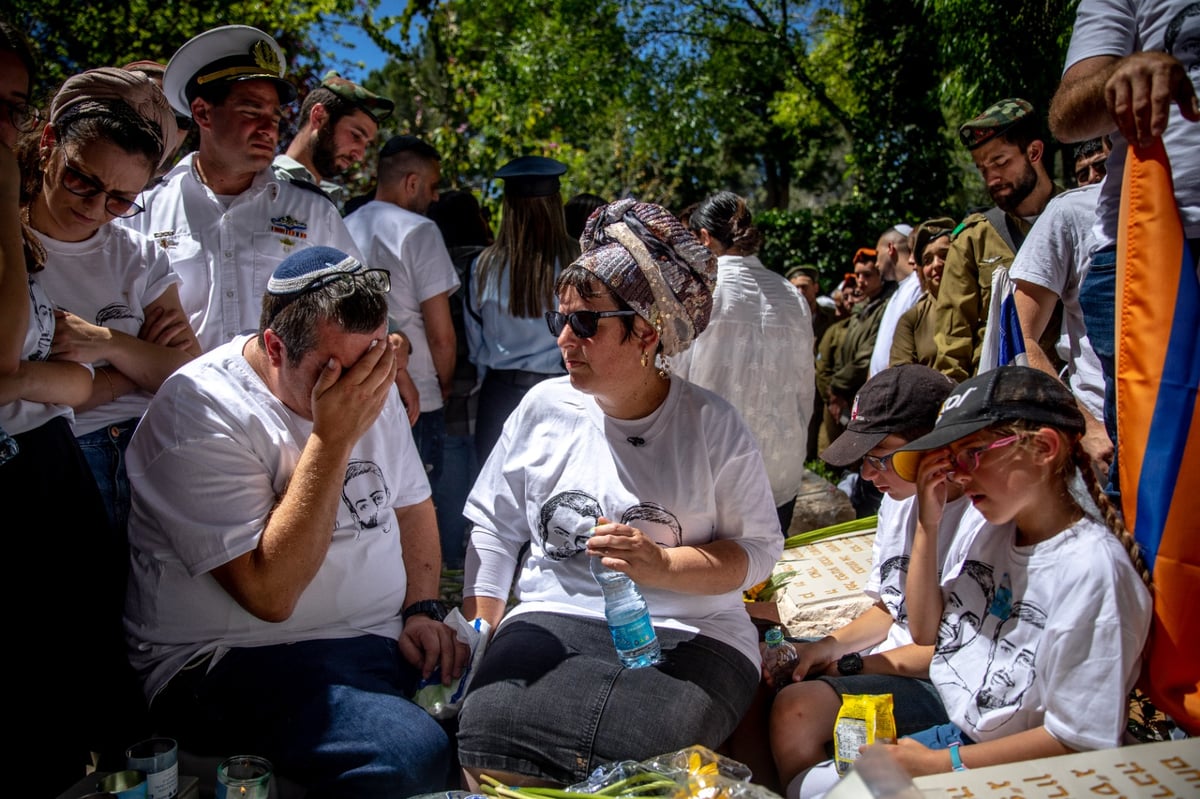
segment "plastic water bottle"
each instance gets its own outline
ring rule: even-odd
[[[661,660],[661,647],[652,623],[647,604],[633,580],[625,574],[604,566],[599,557],[592,557],[589,562],[592,573],[603,592],[605,600],[605,614],[619,659],[626,668],[639,668],[654,665]]]
[[[782,628],[778,625],[767,630],[765,634],[765,640],[767,648],[763,656],[764,664],[764,671],[771,676],[775,690],[779,690],[793,681],[793,674],[798,656],[794,645],[785,639]]]

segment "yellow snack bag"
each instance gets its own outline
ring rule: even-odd
[[[860,754],[859,747],[878,742],[895,743],[896,735],[893,708],[893,694],[857,695],[843,694],[841,707],[834,726],[834,757],[838,775],[845,775]]]

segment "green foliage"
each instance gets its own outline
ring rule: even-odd
[[[290,75],[299,85],[313,85],[319,80],[324,59],[314,43],[314,35],[337,20],[348,18],[359,4],[352,0],[234,0],[217,4],[172,0],[96,0],[84,4],[62,0],[14,0],[6,12],[13,22],[27,31],[41,61],[40,84],[48,94],[67,77],[85,69],[101,66],[116,66],[146,58],[166,63],[177,48],[191,37],[215,26],[230,24],[252,25],[276,37],[288,58]]]
[[[806,461],[805,468],[830,483],[836,485],[838,481],[838,472],[823,461],[818,459]]]
[[[1060,71],[1076,0],[589,0],[415,0],[386,4],[376,0],[233,0],[219,5],[176,0],[107,0],[72,5],[61,0],[14,0],[7,14],[30,33],[43,58],[42,93],[79,69],[146,58],[165,61],[188,37],[220,24],[251,24],[279,38],[299,86],[313,86],[327,67],[342,65],[354,52],[321,52],[316,43],[348,24],[365,30],[393,59],[365,82],[398,101],[398,113],[384,135],[406,131],[428,138],[443,154],[446,183],[480,189],[494,203],[499,187],[490,177],[508,158],[529,153],[550,155],[570,164],[563,193],[589,191],[611,198],[631,194],[678,209],[724,187],[745,195],[757,209],[824,208],[791,219],[766,217],[782,235],[780,264],[800,251],[832,274],[841,273],[846,255],[893,223],[960,211],[984,191],[955,135],[955,126],[1000,96],[1024,96],[1044,112]],[[364,188],[373,165],[368,162],[357,187]]]
[[[859,247],[874,247],[880,234],[897,220],[883,214],[873,203],[861,198],[842,203],[830,204],[819,210],[805,209],[796,211],[769,210],[757,215],[755,223],[765,235],[760,257],[764,264],[782,274],[793,265],[810,264],[817,266],[820,273],[822,286],[829,290],[839,282],[843,274],[851,270],[851,257]]]

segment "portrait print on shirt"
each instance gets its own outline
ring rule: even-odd
[[[546,558],[556,561],[564,561],[584,551],[599,518],[608,517],[597,499],[582,491],[571,490],[555,494],[542,505],[539,515],[538,535]],[[620,523],[637,529],[661,546],[682,546],[682,527],[676,516],[661,505],[650,502],[641,502],[630,507],[620,516]]]
[[[909,555],[899,555],[887,559],[880,566],[880,581],[879,596],[893,618],[898,623],[907,625],[907,611],[904,592],[907,571],[910,559]]]
[[[1046,613],[1034,603],[1018,601],[1013,604],[1008,618],[998,619],[991,640],[985,666],[974,683],[978,687],[972,701],[965,705],[965,719],[969,731],[991,732],[1001,728],[1020,709],[1024,695],[1036,679],[1036,655],[1045,625]],[[975,646],[971,652],[973,669],[978,669],[983,646]]]
[[[139,329],[145,319],[124,303],[114,302],[99,309],[96,313],[95,324],[107,327],[112,327],[111,322],[121,319],[132,319]]]
[[[597,499],[584,492],[571,490],[558,493],[549,498],[540,509],[538,531],[539,539],[546,557],[555,561],[564,561],[583,551],[598,520],[604,513]]]
[[[952,675],[951,682],[944,686],[947,691],[952,686],[963,692],[971,692],[975,689],[963,675],[961,668],[955,661],[955,656],[972,643],[980,633],[984,621],[995,597],[995,583],[992,567],[988,564],[973,560],[966,560],[946,597],[941,621],[939,625],[934,659],[942,662]]]
[[[1163,49],[1178,60],[1193,79],[1200,70],[1200,2],[1194,2],[1183,7],[1168,23],[1164,36]]]
[[[343,483],[342,498],[353,517],[357,526],[356,541],[364,532],[383,534],[392,533],[395,528],[395,515],[390,503],[390,493],[381,469],[374,462],[362,460],[351,460],[348,465]]]
[[[620,522],[639,530],[661,546],[670,547],[682,546],[682,527],[676,516],[659,504],[650,502],[643,502],[632,506],[622,514]]]
[[[29,281],[29,287],[32,315],[32,325],[31,334],[36,330],[32,348],[28,348],[26,358],[31,361],[43,361],[49,359],[54,332],[54,309],[39,283],[30,276]]]

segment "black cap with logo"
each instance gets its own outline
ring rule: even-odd
[[[932,432],[905,445],[893,456],[892,468],[899,477],[911,481],[915,479],[922,452],[942,448],[973,433],[999,423],[1021,420],[1056,428],[1068,433],[1083,434],[1085,427],[1084,419],[1070,390],[1059,380],[1037,369],[1012,365],[992,370],[965,381],[955,388],[945,400]]]
[[[867,381],[855,396],[851,410],[851,418],[846,429],[820,456],[823,460],[834,466],[847,466],[856,462],[892,433],[910,440],[926,434],[933,429],[938,410],[955,385],[952,379],[926,366],[919,364],[904,364],[885,369]]]

